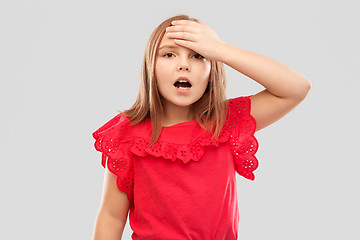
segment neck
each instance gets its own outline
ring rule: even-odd
[[[192,114],[190,110],[191,106],[179,106],[168,103],[164,104],[164,108],[165,118],[162,125],[165,126],[169,126],[180,123],[190,121],[194,119],[194,115]]]

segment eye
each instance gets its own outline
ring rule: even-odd
[[[163,55],[163,57],[167,57],[168,58],[174,55],[171,53],[167,53]]]
[[[197,59],[201,59],[205,58],[201,55],[197,53],[193,55],[195,56],[194,57]]]

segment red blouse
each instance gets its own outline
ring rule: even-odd
[[[217,141],[211,141],[211,135],[200,127],[195,120],[163,128],[157,143],[149,148],[147,146],[151,137],[151,123],[150,119],[131,127],[129,119],[125,118],[121,113],[117,115],[92,134],[95,139],[95,148],[102,153],[102,165],[107,168],[117,176],[117,188],[127,194],[130,204],[129,223],[133,231],[132,239],[151,240],[189,239],[198,240],[237,240],[239,217],[235,171],[247,179],[255,180],[253,172],[258,166],[258,161],[254,155],[258,148],[258,143],[254,135],[256,124],[255,120],[250,114],[251,101],[249,96],[229,99],[228,115],[220,137]]]

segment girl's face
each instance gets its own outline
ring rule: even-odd
[[[204,58],[200,55],[192,50],[175,44],[173,40],[166,37],[165,35],[160,44],[155,67],[155,74],[157,78],[157,83],[159,91],[164,100],[164,107],[167,108],[173,105],[184,107],[191,107],[191,105],[201,98],[205,91],[208,84],[211,66],[210,65],[210,61]]]

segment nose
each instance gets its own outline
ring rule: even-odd
[[[179,65],[178,70],[180,70],[180,71],[184,69],[184,70],[189,71],[189,66],[180,66]]]
[[[183,61],[180,61],[177,68],[179,72],[180,71],[184,70],[186,71],[190,71],[190,67],[186,60],[181,60]]]

